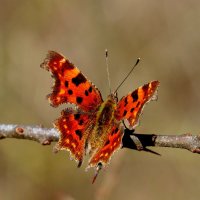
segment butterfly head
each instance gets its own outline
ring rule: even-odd
[[[108,95],[107,99],[110,99],[112,102],[117,103],[118,101],[118,96],[117,92],[113,93],[112,93]]]

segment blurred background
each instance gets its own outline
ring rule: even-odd
[[[50,91],[53,82],[49,73],[39,67],[45,57],[48,50],[54,50],[63,54],[77,66],[100,90],[105,100],[109,92],[105,61],[105,49],[109,49],[109,66],[113,91],[128,72],[139,56],[142,61],[119,90],[119,97],[152,80],[157,80],[161,82],[158,101],[150,103],[144,110],[137,132],[143,133],[168,134],[182,134],[186,133],[199,134],[200,124],[200,55],[200,1],[191,0],[174,1],[115,0],[100,0],[73,1],[39,0],[30,1],[24,0],[0,0],[0,124],[14,124],[35,125],[42,124],[46,127],[52,127],[52,122],[58,117],[63,106],[56,109],[51,107],[45,97]],[[161,157],[142,152],[124,149],[115,154],[110,164],[100,175],[94,185],[90,184],[94,170],[85,173],[86,161],[81,169],[77,169],[75,161],[70,161],[68,152],[52,153],[52,146],[43,146],[35,142],[12,139],[0,140],[0,199],[7,200],[14,199],[18,200],[25,199],[54,199],[63,200],[90,199],[111,199],[119,200],[123,198],[138,200],[199,199],[200,193],[200,156],[185,150],[161,148],[152,149],[162,154]]]

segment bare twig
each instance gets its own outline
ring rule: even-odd
[[[152,146],[159,147],[166,147],[186,149],[194,153],[200,153],[200,135],[183,134],[181,135],[167,135],[145,134],[135,133],[131,130],[125,129],[125,133],[123,139],[123,148],[128,148],[137,150],[150,151],[148,152],[156,153],[147,148],[148,147]],[[31,140],[36,141],[44,145],[49,145],[53,142],[57,142],[59,138],[59,134],[56,129],[52,128],[44,128],[40,126],[36,126],[12,125],[8,125],[0,124],[0,139],[10,138],[23,139]],[[138,142],[141,144],[139,150],[138,147]],[[136,136],[137,140],[134,139]]]
[[[23,139],[32,140],[40,143],[43,145],[50,145],[52,141],[53,142],[58,141],[59,137],[59,133],[53,128],[44,128],[41,126],[33,126],[15,125],[6,125],[2,124],[1,126],[0,124],[0,139],[10,138]]]
[[[131,149],[136,150],[141,150],[154,153],[156,153],[146,147],[152,146],[159,147],[166,147],[186,149],[194,153],[200,153],[200,135],[183,134],[181,135],[166,135],[146,134],[142,134],[136,133],[132,130],[125,129],[125,133],[122,142],[122,147]],[[52,128],[44,128],[40,126],[8,125],[0,124],[0,139],[13,138],[20,139],[24,139],[36,141],[43,145],[49,145],[53,142],[57,142],[59,138],[59,134],[56,129]],[[96,190],[96,200],[103,199],[109,199],[109,198],[113,191],[119,181],[119,177],[117,175],[121,167],[122,162],[122,158],[125,152],[124,150],[116,160],[112,164],[112,171],[104,176],[104,180]]]
[[[192,152],[193,153],[200,153],[200,135],[185,134],[179,135],[166,135],[146,134],[142,134],[134,133],[130,130],[126,129],[125,132],[123,139],[123,147],[126,148],[135,149],[139,150],[141,149],[138,149],[134,140],[133,136],[136,136],[140,142],[142,147],[143,147],[141,150],[148,151],[152,153],[156,153],[151,150],[146,148],[147,147],[153,146],[158,147],[164,147],[177,148],[186,149]]]

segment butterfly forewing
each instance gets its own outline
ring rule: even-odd
[[[52,106],[58,106],[59,104],[66,103],[73,103],[79,106],[79,108],[80,108],[85,111],[89,111],[96,110],[103,100],[102,99],[101,94],[97,88],[80,72],[80,70],[67,60],[65,57],[58,53],[53,51],[49,51],[44,61],[41,65],[41,67],[51,71],[52,74],[55,79],[55,83],[53,87],[53,91],[48,97],[50,101]]]
[[[116,119],[121,120],[127,119],[129,122],[131,127],[135,127],[137,124],[139,116],[145,104],[155,97],[157,89],[159,85],[159,82],[157,81],[153,81],[149,83],[148,83],[143,86],[140,87],[131,93],[130,93],[126,96],[122,97],[117,106],[116,113],[115,112]]]

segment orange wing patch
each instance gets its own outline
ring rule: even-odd
[[[49,51],[45,60],[41,65],[41,67],[49,71],[50,70],[55,80],[55,83],[53,87],[53,92],[47,96],[52,106],[57,106],[63,103],[73,103],[77,105],[82,109],[86,111],[96,110],[103,100],[99,91],[91,82],[86,79],[84,75],[80,71],[80,70],[71,63],[63,56],[53,51]]]
[[[98,165],[100,163],[104,165],[108,163],[112,155],[115,151],[121,147],[122,142],[123,130],[122,130],[117,126],[113,126],[112,130],[111,131],[108,136],[108,138],[105,144],[99,151],[94,154],[89,162],[89,167],[94,167]]]
[[[79,166],[81,165],[85,151],[85,141],[87,137],[88,133],[88,129],[87,131],[88,124],[92,123],[88,115],[85,114],[75,113],[70,112],[74,110],[67,109],[64,111],[62,111],[62,114],[60,118],[54,123],[55,127],[59,130],[60,134],[59,142],[57,144],[56,149],[61,150],[69,150],[72,158],[79,162]]]
[[[116,119],[121,120],[127,119],[129,121],[130,125],[130,126],[134,128],[137,124],[139,116],[140,115],[145,104],[156,97],[156,92],[159,85],[159,82],[157,81],[153,81],[140,87],[131,93],[130,93],[126,96],[122,97],[117,106],[116,113],[115,112],[116,118]]]

